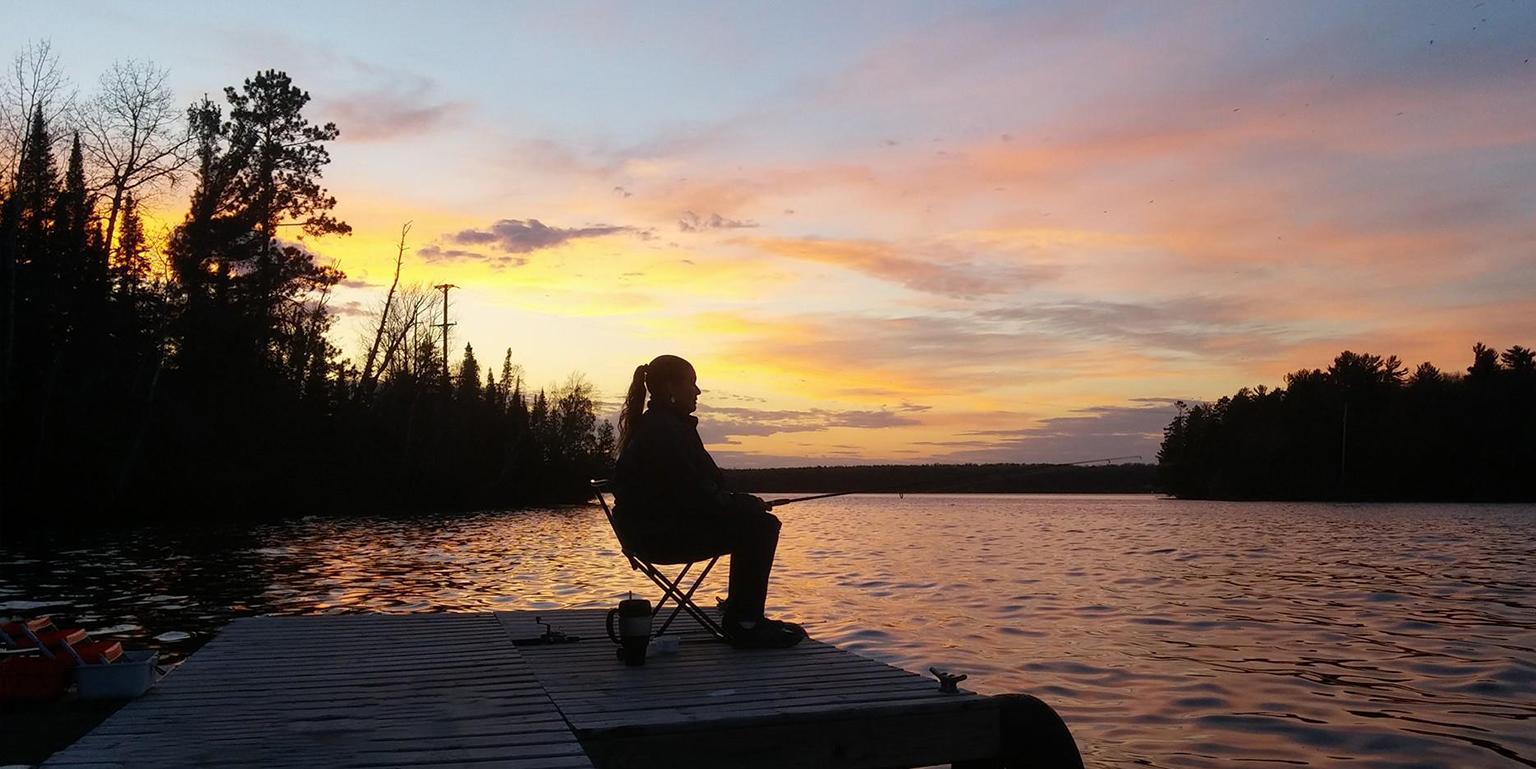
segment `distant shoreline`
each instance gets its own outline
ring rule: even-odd
[[[1156,493],[1156,465],[1145,463],[1087,466],[1052,464],[991,463],[973,464],[823,466],[724,470],[729,488],[762,493],[933,493],[966,494],[989,493],[1048,493],[1135,494]]]

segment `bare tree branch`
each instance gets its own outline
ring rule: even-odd
[[[62,135],[62,123],[73,107],[74,94],[48,39],[27,44],[14,58],[0,83],[0,169],[3,173],[3,186],[12,184],[33,113],[40,110],[52,136]]]
[[[402,225],[393,279],[380,314],[377,329],[374,335],[358,385],[358,396],[366,390],[370,392],[373,388],[372,379],[378,351],[390,317],[401,274],[406,238],[412,226],[411,221]]]
[[[130,193],[142,201],[151,188],[162,185],[174,186],[181,170],[192,160],[193,138],[182,119],[184,113],[174,106],[172,93],[166,83],[169,73],[151,62],[130,60],[116,62],[99,79],[99,89],[81,111],[78,122],[85,139],[84,146],[100,176],[95,190],[109,195],[105,227],[107,244],[112,245],[125,196]]]
[[[379,366],[381,372],[411,376],[418,374],[419,359],[429,360],[433,369],[436,365],[436,356],[431,327],[421,321],[434,316],[439,296],[437,292],[419,284],[412,284],[399,291],[385,334],[386,347]]]

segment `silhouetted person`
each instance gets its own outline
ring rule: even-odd
[[[703,445],[694,415],[700,393],[695,370],[689,362],[677,356],[663,355],[636,368],[620,417],[620,452],[615,475],[615,524],[626,547],[647,560],[674,563],[695,561],[725,553],[731,554],[729,593],[723,625],[731,644],[740,647],[787,647],[806,637],[800,626],[763,617],[767,590],[781,525],[762,499],[749,494],[731,493],[722,488],[723,475]]]

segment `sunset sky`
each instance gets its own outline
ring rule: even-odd
[[[1536,2],[1519,0],[1419,3],[801,3],[72,3],[2,2],[0,52],[8,59],[30,41],[49,39],[82,95],[115,58],[150,59],[169,69],[178,99],[189,102],[269,67],[286,71],[314,97],[308,116],[340,126],[325,179],[354,235],[308,243],[349,275],[332,304],[345,312],[336,337],[351,352],[362,334],[358,309],[383,297],[401,223],[414,220],[405,280],[454,283],[455,348],[468,340],[487,364],[509,347],[536,386],[582,371],[609,401],[621,397],[633,366],[663,352],[694,360],[704,389],[701,428],[721,464],[738,466],[891,461],[1070,461],[1129,453],[1152,457],[1174,399],[1209,399],[1327,362],[1346,347],[1463,370],[1476,340],[1499,347],[1536,342]],[[157,209],[179,220],[186,186],[154,201]]]

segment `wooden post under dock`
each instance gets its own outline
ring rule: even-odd
[[[996,758],[1002,742],[998,700],[965,691],[943,693],[935,680],[883,664],[812,639],[788,650],[739,651],[686,627],[677,653],[651,656],[643,667],[624,667],[605,633],[603,609],[467,614],[359,615],[248,618],[236,620],[149,693],[122,708],[78,742],[51,758],[44,767],[445,767],[529,769],[683,767],[911,767]],[[513,644],[538,638],[544,631],[534,617],[581,641],[568,644]]]

